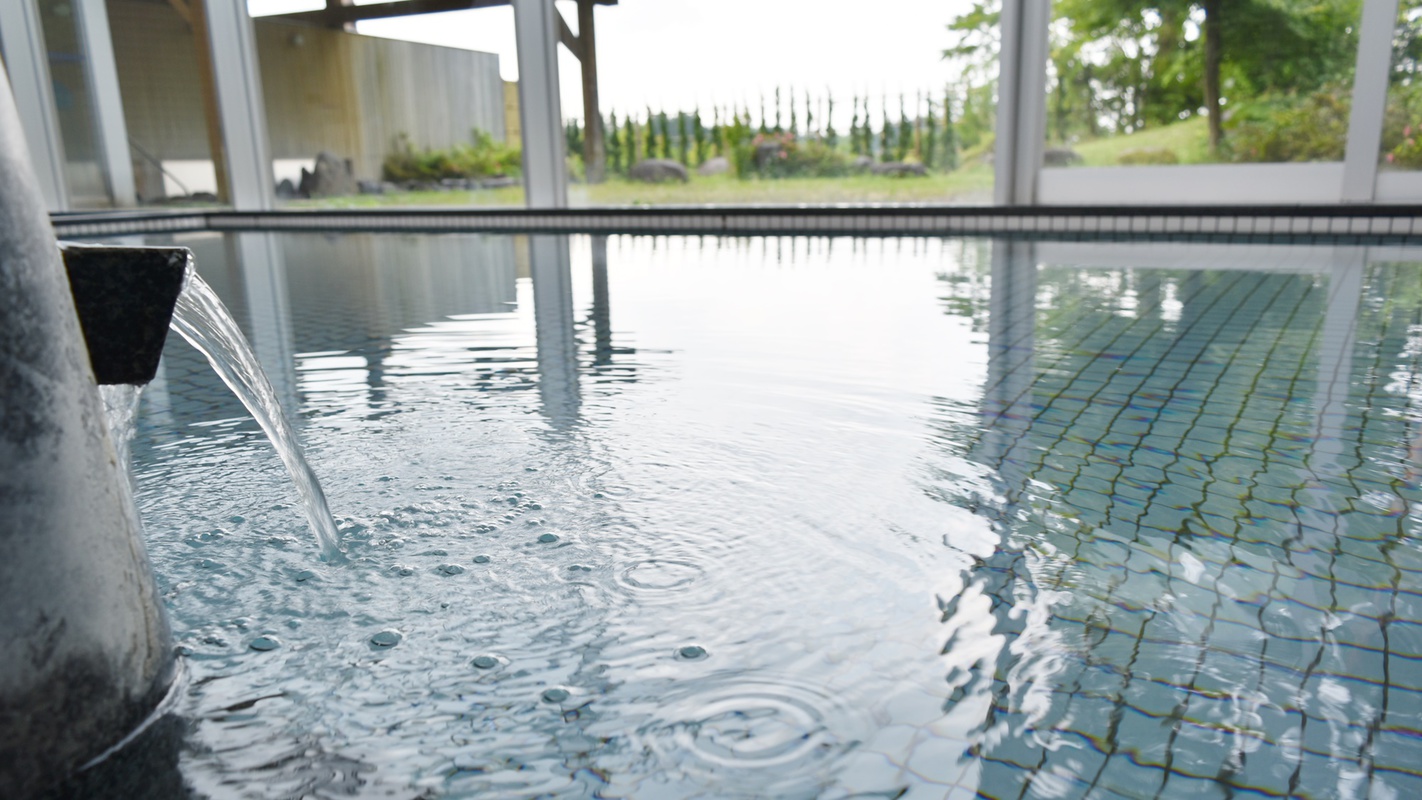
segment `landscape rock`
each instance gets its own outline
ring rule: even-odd
[[[295,199],[299,197],[296,187],[290,179],[282,179],[277,185],[275,191],[276,196],[280,199]]]
[[[322,151],[317,157],[313,172],[302,169],[298,192],[304,197],[328,197],[354,194],[357,189],[350,160],[341,158],[327,151]]]
[[[1043,165],[1050,167],[1067,167],[1081,164],[1084,160],[1080,154],[1069,148],[1047,148],[1043,154]]]
[[[923,164],[908,162],[883,162],[873,164],[870,168],[871,173],[877,175],[884,175],[896,177],[913,176],[927,177],[927,171]]]
[[[871,170],[875,162],[868,156],[862,155],[855,158],[851,163],[852,169],[861,172]]]
[[[376,195],[385,193],[385,184],[379,181],[369,180],[358,180],[357,183],[358,192],[363,195]]]
[[[711,176],[725,174],[730,171],[730,163],[728,159],[724,157],[716,157],[706,161],[698,167],[697,171],[699,175],[706,176]]]
[[[647,159],[636,164],[629,170],[629,179],[647,183],[658,183],[676,180],[683,182],[689,182],[689,175],[685,167],[678,162],[667,159]]]
[[[505,188],[519,185],[519,179],[511,176],[502,176],[498,177],[485,178],[478,183],[478,188],[491,189]]]

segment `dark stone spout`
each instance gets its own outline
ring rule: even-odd
[[[94,377],[100,385],[121,384],[144,385],[154,379],[178,296],[184,285],[191,251],[176,247],[123,247],[65,244],[61,250]]]

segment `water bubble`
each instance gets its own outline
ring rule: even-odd
[[[534,502],[529,502],[525,507],[529,510],[535,511],[544,509],[540,503]]]
[[[395,574],[402,577],[408,577],[414,575],[416,571],[414,567],[407,565],[400,565],[399,564],[391,566],[390,571]]]
[[[677,651],[677,655],[680,659],[689,660],[700,660],[706,658],[708,654],[704,648],[696,645],[689,645],[681,647]]]
[[[402,642],[403,636],[399,631],[392,629],[387,629],[374,634],[370,639],[370,643],[377,647],[385,648],[392,647]]]
[[[574,564],[568,567],[569,571],[575,571],[591,572],[592,568],[584,565]]]
[[[481,554],[473,557],[472,562],[478,564],[482,564],[489,563],[491,560],[490,556]]]
[[[557,535],[550,533],[545,533],[538,537],[537,541],[541,543],[551,543],[556,542],[560,539]]]
[[[546,703],[557,704],[564,702],[570,697],[570,693],[566,690],[561,688],[551,688],[546,690],[542,694],[542,698]]]
[[[457,564],[450,563],[440,565],[437,569],[440,572],[446,575],[457,575],[462,573],[465,571],[463,567]]]
[[[474,658],[472,661],[473,666],[480,669],[491,669],[498,666],[499,662],[496,658],[486,655],[482,655]]]
[[[240,524],[245,522],[246,518],[239,514],[235,514],[228,517],[228,522],[235,524]]]
[[[315,577],[315,572],[308,570],[302,570],[295,574],[295,580],[299,582],[305,582]]]
[[[261,652],[270,651],[279,648],[282,643],[276,636],[257,636],[249,643],[249,647],[253,650]]]

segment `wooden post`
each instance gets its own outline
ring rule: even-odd
[[[586,181],[590,184],[604,182],[606,169],[603,125],[599,107],[598,97],[594,18],[595,0],[578,0],[579,39],[581,44],[580,56],[584,114],[584,160]]]

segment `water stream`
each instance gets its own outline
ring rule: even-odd
[[[183,338],[206,357],[215,371],[245,406],[265,433],[290,473],[302,499],[306,516],[319,544],[323,560],[332,561],[343,559],[338,533],[323,491],[303,452],[283,412],[274,390],[243,333],[213,289],[190,267],[186,285],[177,302],[171,325]]]

